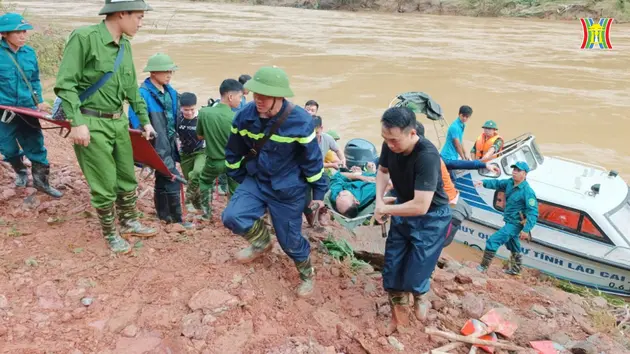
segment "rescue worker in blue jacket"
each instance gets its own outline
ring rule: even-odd
[[[282,69],[275,67],[261,67],[243,87],[253,93],[254,99],[236,114],[225,152],[228,175],[240,184],[222,215],[223,224],[235,233],[244,236],[252,245],[236,254],[237,261],[244,263],[252,261],[271,249],[271,235],[262,218],[268,208],[280,246],[295,263],[302,281],[297,290],[298,296],[309,296],[314,288],[314,271],[310,257],[310,243],[301,235],[302,219],[307,183],[313,188],[312,207],[323,208],[323,196],[327,190],[327,180],[323,173],[323,158],[317,142],[312,117],[303,109],[294,105],[284,98],[293,96],[287,75]],[[261,147],[257,146],[276,122],[285,117],[284,121],[266,143]]]
[[[51,107],[43,101],[41,84],[39,74],[38,60],[34,49],[26,44],[27,35],[26,31],[34,28],[22,16],[16,13],[6,13],[0,17],[0,32],[2,36],[0,59],[0,105],[29,108],[50,112]],[[47,157],[47,151],[44,145],[44,138],[39,121],[35,118],[24,116],[16,116],[8,123],[0,122],[0,151],[5,161],[9,162],[16,173],[15,186],[20,187],[26,187],[28,182],[27,168],[22,160],[25,154],[32,164],[33,187],[56,198],[62,197],[62,193],[49,185],[50,166]]]
[[[156,137],[152,141],[154,148],[169,170],[176,175],[180,176],[175,163],[180,161],[176,138],[177,138],[176,123],[177,115],[179,110],[178,95],[175,89],[169,84],[173,73],[178,68],[167,54],[157,53],[149,58],[146,66],[143,71],[151,74],[139,88],[140,93],[147,105],[148,113],[151,123],[156,132]],[[158,218],[168,223],[179,223],[187,228],[194,228],[193,224],[183,221],[180,194],[180,182],[172,180],[158,171],[155,171],[154,202]],[[130,105],[128,114],[132,128],[140,129],[140,120]]]
[[[488,238],[481,263],[477,268],[480,272],[486,272],[499,248],[505,244],[511,254],[510,262],[511,267],[504,272],[515,276],[520,275],[522,264],[522,253],[520,239],[527,239],[528,235],[536,224],[538,216],[538,202],[535,193],[526,180],[526,175],[530,170],[528,164],[522,160],[512,165],[512,178],[499,180],[495,179],[485,179],[474,183],[476,187],[482,186],[486,188],[505,192],[504,226]]]

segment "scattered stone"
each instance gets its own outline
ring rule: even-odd
[[[566,333],[562,332],[554,332],[550,334],[549,334],[547,338],[552,341],[561,345],[565,346],[568,344],[567,343],[571,342],[571,339]]]
[[[182,319],[182,335],[188,338],[192,338],[201,330],[202,322],[202,313],[198,311],[185,315]]]
[[[470,277],[466,275],[462,275],[458,274],[455,277],[455,281],[460,284],[471,284],[473,281],[474,280]]]
[[[543,306],[538,304],[534,304],[531,309],[534,312],[540,315],[547,317],[550,315],[549,311]]]
[[[5,296],[0,294],[0,309],[8,309],[9,307],[9,303],[6,297]]]
[[[165,231],[168,233],[183,233],[187,231],[181,224],[177,223],[173,223],[171,224],[170,224],[165,227]]]
[[[85,293],[85,289],[83,288],[79,288],[70,290],[66,293],[66,297],[71,300],[74,301],[76,301],[82,298]]]
[[[385,347],[388,345],[388,340],[384,337],[379,337],[377,340],[378,343]]]
[[[572,346],[570,349],[572,354],[597,354],[597,351],[594,345],[586,341],[581,341]]]
[[[1,198],[3,200],[7,200],[13,198],[16,194],[16,192],[12,189],[6,189],[2,191]]]
[[[399,351],[404,351],[404,345],[398,341],[395,337],[391,336],[387,337],[387,340],[392,347]]]
[[[330,270],[332,276],[337,277],[339,277],[341,274],[341,272],[339,268],[333,266]]]
[[[109,319],[107,323],[107,327],[110,332],[117,333],[119,332],[132,322],[134,322],[138,316],[140,309],[140,304],[136,304],[138,303],[132,305],[117,312],[115,316]]]
[[[66,323],[72,320],[73,318],[72,314],[67,312],[63,314],[61,320],[62,323]]]
[[[600,308],[607,308],[608,306],[608,302],[605,298],[597,296],[598,297],[594,297],[592,300],[593,305]]]
[[[85,297],[81,299],[81,303],[85,306],[89,306],[93,303],[93,299],[89,297]]]
[[[38,286],[35,290],[35,294],[38,298],[38,304],[40,308],[47,309],[58,309],[63,308],[63,302],[58,294],[57,289],[55,285],[52,281],[48,281]]]
[[[239,302],[237,298],[224,291],[207,288],[200,290],[192,296],[187,305],[194,311],[201,309],[205,313],[209,313],[223,307],[230,307],[235,306]]]
[[[122,331],[123,336],[131,338],[136,336],[138,332],[138,327],[133,324],[131,324],[124,328],[123,333]]]
[[[438,311],[444,307],[446,306],[446,302],[440,299],[436,299],[438,300],[433,300],[431,303],[434,310]]]
[[[466,315],[472,318],[479,318],[483,315],[484,307],[484,303],[482,299],[471,293],[467,293],[462,300],[462,309]]]
[[[434,281],[440,283],[447,283],[452,282],[455,278],[455,274],[436,268],[435,271],[433,278]]]

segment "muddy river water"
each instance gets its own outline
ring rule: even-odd
[[[309,99],[318,100],[325,128],[334,128],[341,134],[343,144],[351,138],[364,137],[380,147],[379,117],[396,94],[408,91],[428,92],[442,107],[449,122],[455,118],[460,104],[472,105],[474,113],[465,133],[467,150],[480,132],[484,121],[491,119],[498,123],[501,133],[507,140],[526,132],[533,132],[544,155],[556,155],[601,165],[619,171],[626,180],[630,179],[630,145],[625,137],[630,131],[630,25],[613,24],[611,35],[613,50],[581,50],[582,31],[579,21],[550,21],[526,19],[492,19],[464,17],[319,11],[288,8],[183,1],[149,0],[155,10],[146,14],[144,27],[132,41],[136,65],[140,75],[147,58],[157,51],[169,53],[180,68],[172,82],[179,91],[194,91],[202,101],[218,95],[218,86],[223,79],[253,72],[262,65],[277,65],[285,69],[290,76],[296,103],[302,104]],[[16,1],[19,10],[26,9],[34,21],[42,19],[70,28],[99,21],[97,14],[103,2],[99,0],[56,1]]]

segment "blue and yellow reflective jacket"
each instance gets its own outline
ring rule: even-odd
[[[36,107],[31,92],[13,61],[9,56],[13,57],[21,67],[32,88],[37,95],[39,103],[43,102],[38,62],[35,50],[31,47],[27,45],[22,46],[15,54],[10,48],[6,41],[2,40],[0,43],[0,83],[0,104],[10,106],[32,108]]]
[[[305,187],[308,182],[313,188],[313,200],[322,200],[328,188],[326,178],[323,174],[323,157],[317,142],[314,124],[311,116],[303,108],[296,106],[284,122],[262,148],[257,157],[249,160],[243,167],[240,163],[253,146],[255,142],[263,138],[275,122],[282,114],[288,105],[288,101],[284,100],[282,108],[276,116],[270,119],[261,119],[254,102],[249,102],[235,116],[225,152],[228,175],[236,181],[241,184],[247,175],[253,176],[262,182],[270,183],[273,190],[278,191]]]
[[[527,220],[522,230],[527,233],[535,226],[538,216],[538,201],[535,193],[526,180],[517,185],[515,188],[513,178],[499,180],[491,179],[483,179],[483,185],[485,188],[497,190],[505,192],[505,195],[504,222],[517,225],[521,223],[521,218],[519,212],[522,212]]]

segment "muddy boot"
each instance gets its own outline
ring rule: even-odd
[[[23,162],[22,157],[18,157],[9,161],[13,169],[16,173],[15,186],[18,187],[26,187],[28,183],[28,172],[26,167]]]
[[[102,233],[110,248],[114,253],[125,254],[131,252],[131,247],[127,241],[121,237],[119,235],[116,230],[115,223],[115,219],[114,206],[109,206],[111,207],[100,209],[96,209],[102,230]]]
[[[141,237],[152,237],[157,234],[157,230],[143,225],[137,220],[138,216],[138,213],[136,209],[136,200],[137,198],[135,190],[130,192],[123,192],[118,194],[116,202],[116,207],[120,225],[121,226],[120,233],[123,238],[128,238],[132,236]]]
[[[203,213],[202,215],[202,219],[206,220],[210,220],[212,216],[212,207],[213,193],[212,189],[208,189],[210,190],[200,191],[200,199],[201,209]]]
[[[168,196],[169,214],[172,221],[178,223],[184,227],[185,229],[190,230],[195,228],[195,224],[191,222],[185,221],[183,220],[182,213],[181,201],[178,193],[175,193]]]
[[[300,262],[295,262],[297,268],[300,275],[301,283],[297,289],[297,293],[298,297],[306,297],[311,295],[314,288],[315,283],[315,279],[314,268],[311,263],[310,256],[304,261]]]
[[[481,263],[477,268],[477,270],[483,273],[485,273],[490,265],[496,253],[497,252],[490,251],[486,249],[485,251],[484,249],[483,257]]]
[[[430,303],[426,300],[424,295],[422,294],[414,294],[414,314],[416,318],[420,321],[424,322],[427,318],[428,314],[428,310],[430,309]]]
[[[250,246],[240,251],[236,255],[236,260],[240,263],[248,263],[253,261],[267,252],[271,250],[272,246],[270,233],[262,218],[256,221],[252,227],[244,236],[250,243]]]
[[[510,261],[511,265],[509,269],[505,270],[504,273],[514,276],[520,276],[522,265],[522,254],[520,253],[512,253]]]
[[[218,194],[222,196],[224,196],[227,194],[228,190],[228,184],[227,175],[225,174],[220,174],[218,177]]]
[[[59,198],[63,196],[63,193],[54,188],[49,185],[49,180],[50,166],[39,163],[33,161],[32,166],[33,186],[38,190],[47,194],[55,198]]]
[[[409,297],[407,293],[403,292],[389,292],[388,296],[391,309],[392,313],[392,319],[390,324],[387,329],[388,335],[394,332],[400,327],[405,327],[409,326],[409,318],[408,313]]]

